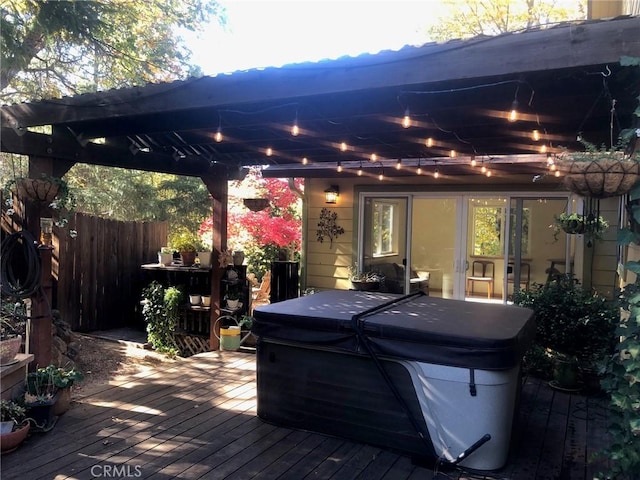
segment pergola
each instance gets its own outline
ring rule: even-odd
[[[470,159],[489,164],[496,174],[541,174],[547,171],[548,157],[580,146],[578,135],[595,144],[608,143],[624,128],[633,125],[640,86],[639,69],[621,66],[621,57],[640,57],[640,17],[627,17],[567,23],[492,37],[481,37],[343,58],[134,87],[1,107],[1,151],[29,155],[33,169],[62,176],[75,162],[202,177],[212,195],[214,212],[214,251],[226,248],[226,210],[227,180],[239,178],[246,166],[263,166],[264,177],[330,177],[356,174],[357,169],[384,171],[387,176],[414,175],[415,169],[393,169],[397,163],[429,169],[446,167],[449,176],[475,174]],[[35,126],[52,126],[51,135],[30,131]],[[509,119],[512,109],[517,112],[517,119]]]

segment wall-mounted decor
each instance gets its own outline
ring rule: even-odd
[[[326,237],[330,243],[330,248],[332,248],[332,243],[334,239],[345,232],[343,227],[337,226],[337,212],[331,212],[328,208],[323,208],[321,211],[319,221],[318,220],[317,240],[321,243],[323,243]]]

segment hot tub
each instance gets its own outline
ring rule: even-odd
[[[490,470],[501,468],[506,462],[520,384],[521,359],[536,334],[532,310],[513,306],[476,303],[430,297],[420,293],[407,296],[353,291],[328,291],[259,307],[254,312],[254,332],[257,336],[257,414],[264,420],[285,426],[325,433],[392,449],[426,462],[458,463],[468,468]]]

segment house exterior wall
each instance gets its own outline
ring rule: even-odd
[[[349,271],[358,251],[357,225],[358,207],[358,194],[359,190],[402,193],[410,191],[447,192],[458,195],[472,191],[498,193],[510,191],[536,191],[548,193],[562,191],[561,183],[550,181],[534,190],[530,176],[518,177],[504,177],[493,183],[487,183],[485,178],[478,174],[478,178],[466,178],[464,184],[452,182],[444,184],[427,177],[402,177],[388,178],[381,182],[376,178],[352,177],[338,178],[308,178],[305,183],[305,226],[303,248],[303,264],[301,280],[301,289],[350,289]],[[576,258],[583,258],[582,266],[578,265],[576,273],[586,287],[590,286],[606,296],[612,296],[616,285],[617,249],[616,238],[619,198],[600,200],[600,213],[609,223],[610,227],[602,241],[596,241],[592,247],[587,247],[571,236],[576,248]],[[532,231],[531,236],[531,249],[549,258],[564,257],[564,243],[549,241],[549,232]],[[336,224],[344,229],[344,233],[335,238],[332,243],[325,239],[322,243],[317,240],[318,221],[323,207],[337,214]],[[337,185],[341,191],[336,205],[325,204],[324,190],[331,185]],[[539,263],[532,268],[531,278],[540,284],[544,281],[548,265]],[[547,216],[539,224],[552,226],[555,210],[543,206],[536,210],[536,214]],[[501,258],[496,264],[496,285],[501,285],[503,266]],[[431,216],[428,221],[439,227],[448,223],[436,216]],[[437,244],[429,246],[429,242],[438,242],[435,238],[429,237],[422,250],[427,252],[436,248]],[[438,290],[441,281],[436,275],[430,280],[430,286]],[[414,250],[413,265],[421,265],[420,253]],[[428,229],[430,224],[420,222],[420,229]],[[413,213],[414,220],[422,213],[416,208]],[[497,292],[501,292],[501,287],[497,287]]]

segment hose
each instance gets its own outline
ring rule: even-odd
[[[41,288],[41,261],[35,238],[25,230],[8,235],[2,242],[0,249],[0,287],[2,295],[10,296],[22,299],[34,296]]]

